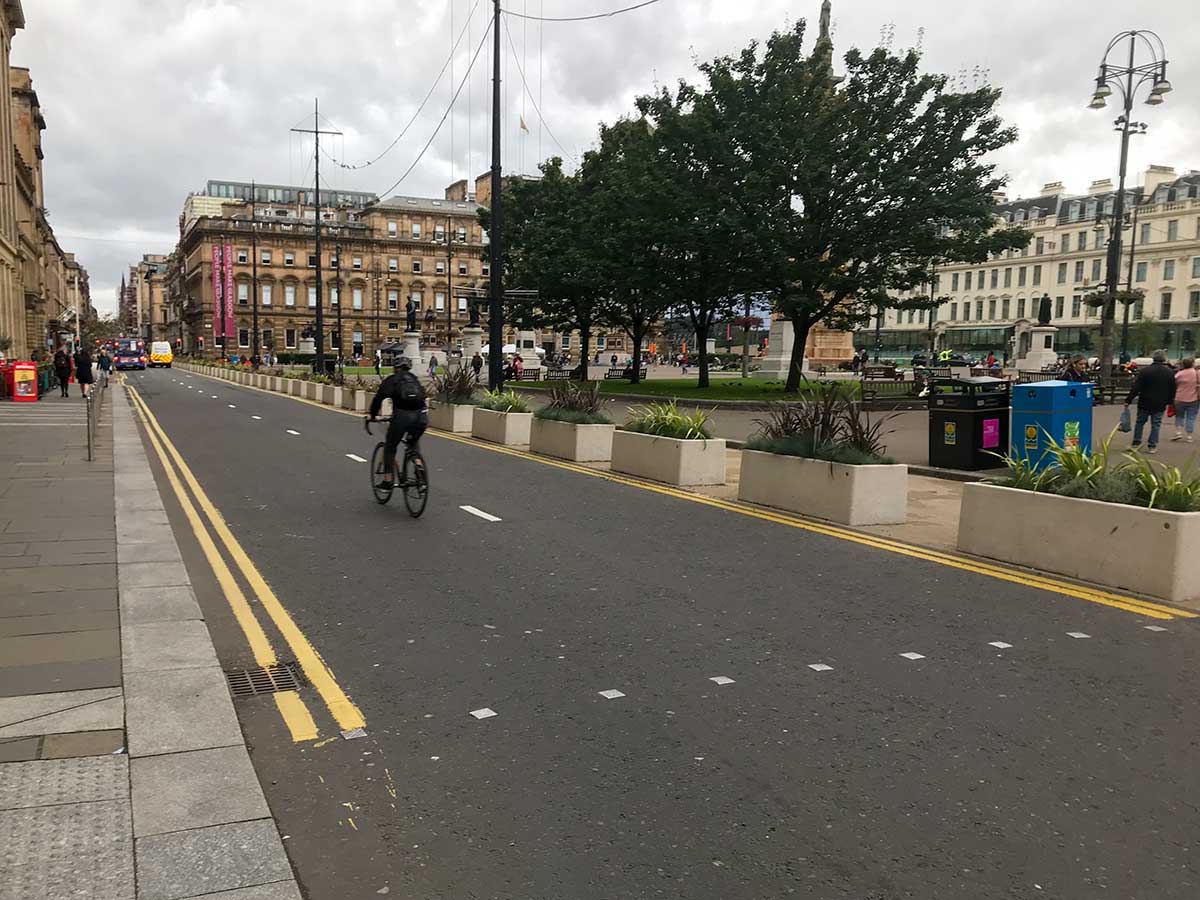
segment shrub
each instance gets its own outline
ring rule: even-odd
[[[747,449],[851,465],[866,465],[895,464],[894,458],[886,455],[866,452],[849,444],[831,445],[815,445],[810,436],[803,435],[795,435],[790,437],[776,438],[756,437],[746,443]]]
[[[479,406],[484,409],[507,413],[513,412],[524,413],[529,411],[528,403],[525,398],[511,389],[504,391],[497,389],[485,392]]]
[[[461,365],[450,371],[444,371],[433,378],[431,394],[441,405],[466,404],[472,404],[477,385],[473,370],[469,366]]]
[[[658,436],[689,440],[703,440],[712,437],[707,423],[713,412],[698,410],[691,414],[679,412],[676,401],[669,402],[652,403],[639,407],[635,407],[630,410],[630,418],[624,427],[628,430]]]
[[[800,391],[801,403],[771,403],[766,418],[756,420],[760,433],[747,445],[752,449],[855,465],[872,464],[891,464],[895,461],[886,455],[884,426],[890,417],[886,417],[873,422],[851,388],[836,383],[804,385]]]
[[[598,382],[578,382],[568,381],[555,383],[549,390],[550,399],[547,405],[534,414],[539,418],[577,424],[611,424],[611,418],[601,410],[604,403]]]

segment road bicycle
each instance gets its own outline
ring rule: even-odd
[[[427,469],[423,456],[415,442],[405,439],[402,460],[398,455],[394,465],[393,480],[390,486],[383,480],[386,470],[384,460],[385,442],[381,441],[375,446],[370,463],[371,488],[377,502],[382,505],[387,504],[395,490],[402,490],[406,508],[413,518],[420,517],[424,511],[428,500],[429,487]],[[371,421],[368,417],[364,422],[365,431],[371,435]],[[390,417],[375,420],[382,424],[390,423]]]

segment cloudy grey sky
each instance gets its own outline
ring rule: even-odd
[[[482,33],[490,0],[81,0],[23,0],[28,26],[13,40],[12,63],[30,67],[48,125],[44,136],[47,203],[60,242],[90,269],[94,301],[101,311],[112,310],[121,273],[144,252],[169,252],[184,199],[211,178],[312,183],[312,143],[288,130],[311,122],[313,97],[319,96],[326,121],[345,133],[328,145],[332,156],[355,164],[377,156],[412,117],[450,54],[451,30],[472,23],[456,54],[455,79],[461,79]],[[1174,91],[1160,108],[1139,107],[1151,131],[1133,142],[1131,172],[1153,163],[1200,169],[1200,30],[1188,12],[1195,0],[1093,0],[1084,4],[1020,0],[915,0],[902,4],[872,0],[833,0],[836,51],[877,46],[887,31],[896,50],[922,43],[928,69],[975,78],[976,69],[1004,91],[1002,114],[1020,128],[1020,141],[996,159],[1011,179],[1010,195],[1030,195],[1046,181],[1063,180],[1069,190],[1085,190],[1091,180],[1116,175],[1117,139],[1110,129],[1114,112],[1086,110],[1099,57],[1113,33],[1132,27],[1156,30],[1166,42]],[[655,83],[695,77],[694,61],[732,52],[798,18],[818,19],[819,0],[663,0],[620,17],[587,22],[537,23],[508,18],[515,55],[502,31],[506,62],[505,169],[534,171],[539,158],[560,152],[576,156],[593,142],[598,124],[630,110],[633,98]],[[393,193],[435,196],[453,179],[487,170],[487,45],[454,110],[421,160]],[[450,103],[449,72],[403,139],[376,164],[351,172],[322,159],[322,183],[383,193],[413,164]],[[549,16],[578,15],[628,6],[632,0],[503,0],[507,9]],[[523,66],[531,91],[524,92],[515,62]],[[530,132],[520,132],[522,106]]]

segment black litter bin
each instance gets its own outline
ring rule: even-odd
[[[994,455],[1007,453],[1009,445],[1011,386],[1007,380],[985,376],[938,379],[934,381],[929,394],[929,465],[964,470],[980,470],[1000,467],[1003,463]]]

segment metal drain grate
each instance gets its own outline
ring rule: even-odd
[[[230,690],[235,698],[255,695],[298,690],[300,686],[300,678],[295,663],[282,663],[270,666],[225,672]]]

